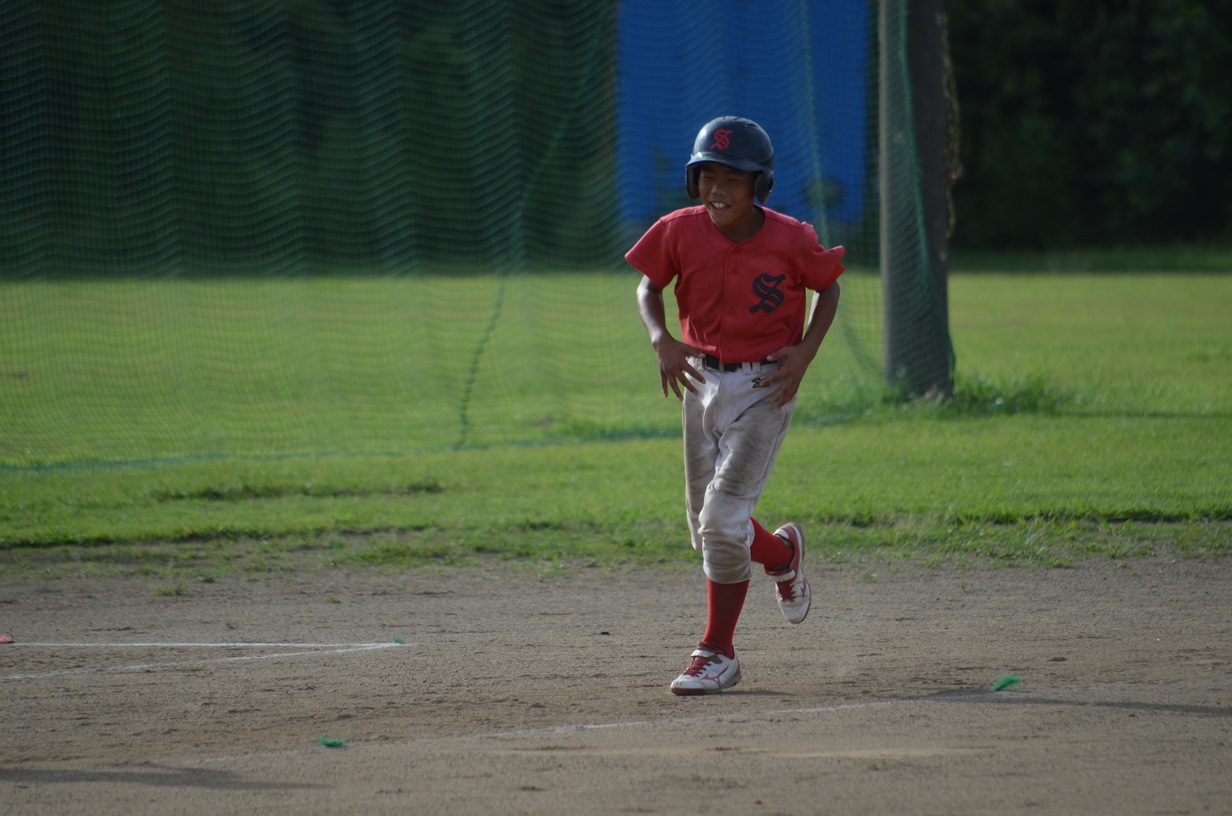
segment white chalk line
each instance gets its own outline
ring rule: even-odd
[[[380,743],[381,750],[387,750],[391,747],[484,741],[496,741],[577,734],[624,729],[644,729],[649,730],[692,726],[700,723],[739,722],[765,717],[813,715],[885,708],[936,704],[938,700],[931,698],[904,698],[877,701],[743,712],[726,714],[707,714],[685,717],[668,717],[662,719],[573,724],[504,731],[409,739]],[[195,767],[284,756],[297,756],[318,753],[320,748],[313,746],[283,750],[214,756],[182,760],[177,765]]]
[[[429,743],[476,740],[494,740],[558,735],[620,729],[673,727],[694,724],[698,722],[739,722],[755,717],[793,716],[830,713],[919,704],[933,701],[928,698],[909,698],[868,702],[836,704],[802,708],[774,709],[763,711],[684,717],[676,717],[657,720],[643,720],[563,725],[489,733],[429,738],[415,741]]]
[[[83,648],[244,648],[248,647],[271,648],[337,648],[380,647],[402,645],[394,641],[378,643],[339,642],[324,642],[320,643],[283,641],[275,642],[249,642],[245,641],[225,642],[184,642],[168,641],[134,642],[31,642],[22,641],[14,645],[22,647]]]
[[[226,657],[171,661],[160,661],[119,666],[96,666],[7,675],[1,680],[17,680],[40,679],[98,673],[118,673],[219,663],[265,660],[313,655],[329,655],[371,651],[402,647],[406,645],[395,642],[322,644],[225,642],[221,643],[191,642],[110,643],[66,643],[33,642],[21,644],[26,647],[80,648],[88,647],[133,648],[279,648],[294,647],[296,651],[287,651],[253,655],[235,655]]]
[[[940,698],[928,697],[917,697],[853,703],[843,703],[820,706],[749,711],[686,717],[673,717],[656,720],[642,720],[562,725],[510,731],[428,738],[414,741],[427,743],[478,740],[494,740],[556,735],[618,729],[675,727],[691,725],[701,722],[740,722],[758,718],[823,714],[929,704],[941,702]]]

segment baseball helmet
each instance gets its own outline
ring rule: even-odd
[[[743,117],[725,116],[714,119],[703,126],[695,139],[692,154],[686,165],[686,189],[690,198],[696,199],[700,196],[698,184],[701,163],[718,163],[738,170],[757,173],[754,190],[757,199],[764,204],[774,186],[774,150],[768,134],[757,123]]]

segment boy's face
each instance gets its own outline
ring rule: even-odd
[[[741,241],[755,234],[761,226],[760,213],[756,208],[754,189],[757,174],[714,163],[699,164],[698,188],[701,201],[715,226],[727,237],[735,241]]]

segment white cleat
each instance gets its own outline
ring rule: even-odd
[[[798,624],[804,621],[808,614],[811,603],[811,590],[803,572],[804,534],[796,523],[786,523],[774,532],[787,542],[793,549],[793,556],[791,562],[786,568],[775,571],[766,571],[776,582],[776,594],[779,607],[787,621],[793,624]]]
[[[725,655],[699,648],[692,652],[690,666],[671,683],[671,693],[678,695],[698,695],[718,693],[735,685],[741,680],[741,671],[738,657],[729,658]]]

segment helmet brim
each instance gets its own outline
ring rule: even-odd
[[[761,164],[747,159],[737,158],[713,153],[703,152],[694,155],[686,164],[686,168],[705,163],[711,163],[725,166],[745,172],[762,172],[765,168]]]

